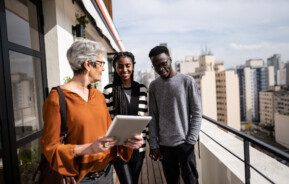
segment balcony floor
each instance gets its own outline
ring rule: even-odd
[[[149,147],[147,143],[146,152],[146,156],[144,160],[141,173],[139,177],[139,181],[138,184],[165,184],[167,183],[165,179],[165,177],[163,173],[162,165],[160,161],[153,161],[149,156]],[[114,171],[115,184],[120,184]],[[181,178],[180,184],[184,184]]]

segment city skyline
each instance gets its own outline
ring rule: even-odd
[[[148,54],[151,48],[161,43],[167,43],[172,52],[173,61],[182,60],[187,56],[193,55],[197,56],[202,54],[202,50],[209,49],[215,55],[216,59],[224,61],[226,68],[233,67],[244,64],[246,60],[259,58],[265,60],[275,54],[281,54],[281,60],[285,62],[289,61],[289,13],[287,9],[289,2],[284,0],[273,1],[269,0],[262,1],[258,0],[244,2],[240,0],[229,1],[225,0],[217,1],[207,0],[203,1],[187,0],[174,1],[170,0],[166,1],[162,0],[157,1],[149,0],[131,1],[133,0],[113,0],[113,19],[115,23],[126,50],[133,52],[136,57],[136,69],[149,69],[151,65],[149,61]]]

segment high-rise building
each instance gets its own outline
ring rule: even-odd
[[[275,93],[275,112],[276,112],[280,113],[278,114],[289,115],[289,93],[288,89],[284,89],[286,90],[280,90],[280,91]]]
[[[279,54],[274,54],[273,56],[267,59],[267,66],[273,66],[274,68],[274,85],[278,84],[278,73],[277,75],[279,68],[280,70],[281,62],[281,55]]]
[[[259,92],[259,96],[260,110],[260,124],[266,126],[274,126],[274,91],[270,90],[266,90],[268,91],[263,91]]]
[[[198,84],[200,92],[202,104],[202,108],[203,114],[215,120],[217,120],[216,92],[216,84],[215,71],[202,71],[204,72],[200,72],[196,73],[190,75],[194,77],[194,78]]]
[[[277,113],[276,112],[274,117],[275,121],[275,128],[274,126],[275,134],[275,138],[276,142],[277,142],[282,145],[289,149],[289,133],[288,135],[289,129],[289,115],[285,115]]]
[[[289,60],[286,64],[285,62],[286,74],[286,86],[289,87]]]
[[[263,59],[250,59],[246,61],[246,66],[252,68],[260,68],[265,66]]]
[[[13,89],[12,94],[13,98],[13,102],[14,116],[15,126],[17,127],[24,126],[33,128],[31,129],[35,129],[39,128],[39,126],[36,121],[37,119],[37,111],[35,105],[35,101],[36,101],[34,93],[35,93],[34,84],[33,79],[28,77],[28,75],[19,73],[16,73],[12,75],[11,76],[12,85]]]
[[[217,71],[216,72],[216,86],[217,108],[217,119],[218,121],[226,124],[231,127],[236,128],[234,129],[240,130],[240,108],[239,89],[239,80],[235,70],[230,70],[226,71],[222,69],[224,71]],[[221,64],[218,69],[221,70],[220,69]]]
[[[289,133],[288,135],[289,129],[289,93],[288,89],[286,89],[279,92],[276,92],[275,97],[275,103],[274,101],[275,109],[275,134],[275,138],[276,142],[277,142],[288,148],[289,148]]]
[[[279,80],[278,81],[280,82],[277,84],[283,86],[286,85],[286,74],[287,76],[286,72],[287,74],[286,65],[284,65],[281,69],[280,67],[279,73],[278,77],[279,75]]]
[[[199,69],[200,72],[205,71],[214,71],[214,66],[216,61],[215,57],[211,54],[204,54],[200,56],[199,59],[200,66]]]
[[[237,72],[239,77],[240,91],[240,105],[241,121],[256,122],[260,121],[259,120],[259,92],[268,88],[268,69],[267,67],[255,68],[241,66],[241,67],[237,68]]]
[[[180,72],[181,73],[190,75],[189,74],[195,73],[196,69],[200,67],[199,61],[197,57],[186,57],[184,61],[178,62],[176,64],[176,70]]]
[[[187,63],[180,67],[180,71],[181,73],[185,73],[191,76],[195,79],[198,84],[202,102],[202,108],[203,114],[213,119],[217,120],[217,116],[216,95],[216,78],[214,68],[215,62],[215,58],[212,54],[208,53],[204,53],[204,54],[198,57],[198,59],[194,57],[189,60],[191,61],[185,61],[182,63]],[[188,66],[189,68],[184,67],[184,66]],[[190,63],[192,64],[187,64]]]
[[[246,102],[245,93],[245,77],[244,68],[242,67],[238,67],[236,70],[238,76],[239,82],[239,88],[240,104],[240,117],[241,121],[245,122],[246,120],[246,110],[245,106]]]
[[[274,71],[274,67],[272,66],[267,66],[268,74],[268,87],[270,87],[275,86]]]

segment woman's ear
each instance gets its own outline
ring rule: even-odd
[[[89,60],[86,60],[85,62],[84,60],[83,67],[84,68],[88,71],[90,71],[90,66],[89,68],[90,65]]]

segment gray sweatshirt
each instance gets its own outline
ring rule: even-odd
[[[149,113],[152,117],[149,126],[149,141],[151,149],[159,148],[159,145],[168,146],[176,146],[186,142],[190,144],[195,144],[198,138],[202,119],[201,102],[198,87],[195,81],[192,77],[179,73],[176,74],[176,75],[168,79],[158,78],[151,83],[149,89]]]

